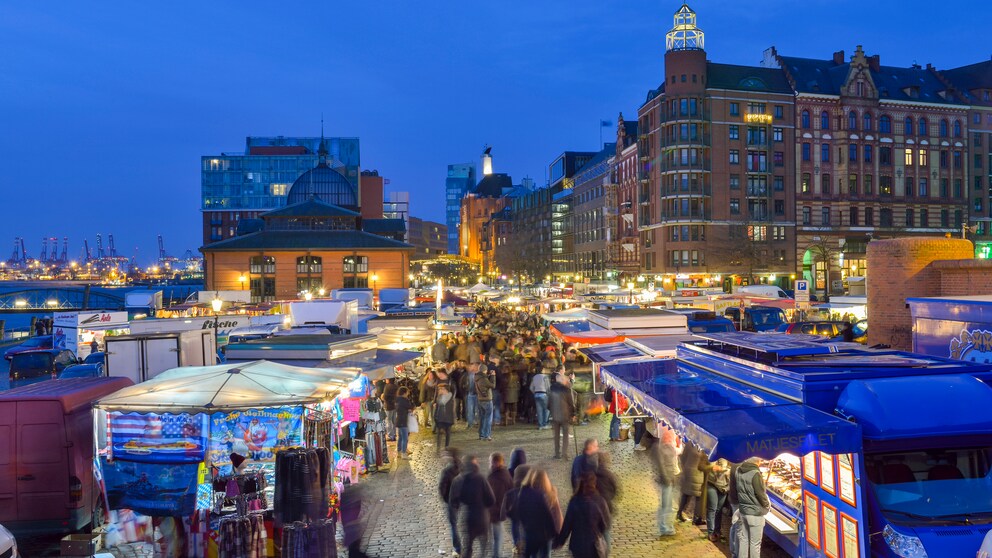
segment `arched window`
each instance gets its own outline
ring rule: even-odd
[[[953,128],[954,128],[954,137],[958,138],[962,137],[962,126],[960,120],[955,120]]]
[[[904,125],[904,134],[908,136],[913,135],[914,129],[913,125],[913,121],[911,117],[906,117]]]
[[[879,121],[879,131],[882,133],[891,133],[892,129],[891,118],[887,115],[881,115]]]
[[[852,131],[857,130],[857,113],[853,110],[849,112],[848,119],[848,129]]]
[[[811,125],[810,120],[810,114],[808,110],[803,110],[801,114],[801,127],[805,129],[809,129]]]
[[[872,116],[870,112],[865,112],[863,116],[863,127],[864,131],[872,131],[873,127],[873,121]]]
[[[929,135],[928,130],[928,124],[926,118],[920,118],[918,122],[918,135],[924,137]]]
[[[947,119],[941,119],[939,126],[939,137],[947,137],[949,132],[948,123]]]
[[[821,120],[820,126],[822,130],[830,130],[829,115],[828,111],[823,111],[820,118]]]

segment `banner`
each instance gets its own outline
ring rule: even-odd
[[[253,461],[262,462],[274,461],[276,452],[282,449],[301,445],[303,408],[299,406],[288,406],[275,408],[261,409],[212,414],[210,420],[210,444],[209,457],[211,463],[217,465],[230,463],[230,453],[238,453]]]
[[[112,412],[110,420],[112,451],[113,459],[147,463],[201,463],[206,455],[207,416],[202,414],[145,414]]]
[[[340,405],[342,417],[344,421],[353,422],[358,422],[360,419],[360,412],[363,399],[355,397],[350,398],[339,398],[338,401]]]
[[[103,458],[101,464],[105,481],[110,510],[129,509],[144,515],[155,516],[187,516],[193,513],[196,501],[198,464],[163,464],[141,463],[118,460],[110,462]]]

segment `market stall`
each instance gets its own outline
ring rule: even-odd
[[[249,549],[252,556],[274,556],[277,548],[282,548],[281,556],[304,556],[309,546],[298,541],[333,541],[334,523],[329,520],[336,494],[333,475],[341,412],[337,396],[347,393],[356,379],[355,370],[311,369],[258,361],[220,366],[178,368],[164,372],[152,380],[120,390],[96,402],[95,411],[106,431],[97,433],[97,466],[105,488],[105,501],[109,510],[128,510],[157,518],[172,531],[186,533],[187,547],[163,549],[164,556],[233,556],[225,551],[233,547]]]
[[[92,352],[91,343],[95,340],[99,347],[103,347],[105,336],[126,334],[130,332],[127,312],[61,312],[54,314],[53,319],[54,335],[53,344],[55,348],[69,349],[78,357],[83,358]]]

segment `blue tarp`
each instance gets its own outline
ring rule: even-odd
[[[644,353],[624,343],[610,343],[612,344],[595,345],[578,349],[578,351],[588,357],[592,362],[602,364],[617,361],[617,360],[644,357]]]
[[[571,322],[560,322],[554,323],[551,327],[559,332],[563,335],[566,335],[578,332],[585,332],[595,330],[603,330],[603,328],[587,321],[573,321]]]
[[[689,370],[679,365],[677,360],[663,360],[614,364],[602,367],[604,382],[627,396],[635,405],[663,422],[707,453],[711,459],[725,458],[733,462],[739,462],[753,456],[771,459],[782,453],[801,455],[814,451],[824,451],[831,454],[857,452],[861,446],[860,428],[854,424],[785,398],[759,390],[712,373]]]

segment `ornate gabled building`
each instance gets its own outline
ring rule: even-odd
[[[637,210],[640,206],[637,202],[639,169],[638,154],[638,121],[624,121],[622,113],[618,117],[616,148],[613,160],[611,183],[608,190],[608,206],[607,221],[611,235],[607,243],[607,265],[610,271],[608,279],[616,280],[618,284],[625,284],[629,277],[636,277],[640,270],[639,243],[637,229]]]
[[[795,249],[803,277],[810,280],[814,291],[840,293],[848,276],[865,276],[866,243],[871,239],[908,236],[959,234],[968,217],[968,138],[966,132],[969,101],[942,80],[934,68],[881,66],[879,56],[867,56],[859,45],[849,61],[842,50],[826,60],[781,56],[773,47],[766,52],[765,64],[783,70],[796,97],[796,166],[798,232]]]

